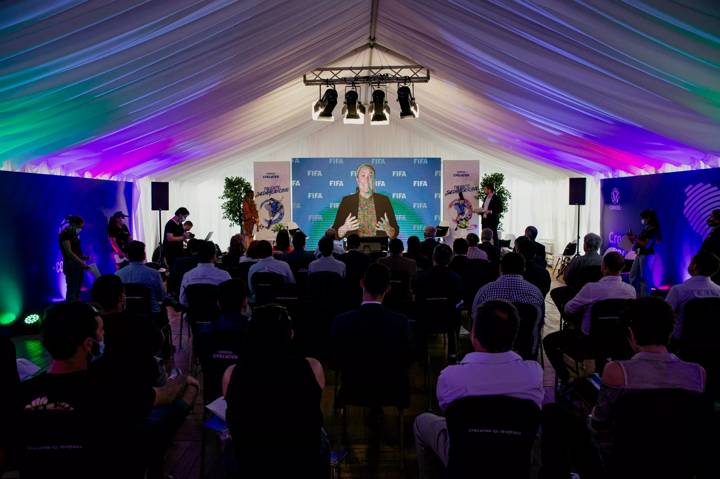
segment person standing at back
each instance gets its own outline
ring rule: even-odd
[[[91,268],[85,263],[89,258],[83,254],[79,236],[85,221],[79,216],[71,215],[64,218],[67,223],[59,235],[59,241],[61,252],[63,259],[63,271],[66,281],[66,301],[76,301],[80,300],[80,296],[84,273]]]
[[[183,254],[183,247],[184,241],[190,239],[190,233],[184,229],[183,223],[187,220],[190,213],[186,207],[179,207],[176,211],[174,215],[166,224],[164,229],[162,249],[168,268],[172,272],[175,260]]]

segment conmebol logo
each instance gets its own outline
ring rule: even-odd
[[[685,188],[686,199],[684,203],[684,215],[695,232],[703,238],[707,236],[710,230],[706,223],[707,218],[714,209],[720,208],[720,188],[714,185],[699,183],[701,184],[691,185]]]

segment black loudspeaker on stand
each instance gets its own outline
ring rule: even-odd
[[[576,248],[576,256],[580,255],[580,245],[579,241],[580,237],[580,206],[586,204],[586,178],[569,178],[569,205],[576,205],[577,211],[577,225]]]
[[[162,263],[163,254],[162,249],[163,240],[162,233],[162,227],[161,212],[169,210],[169,182],[151,182],[151,210],[158,210],[158,231],[160,258],[160,262]]]

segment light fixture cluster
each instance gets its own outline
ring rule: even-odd
[[[380,85],[373,86],[367,107],[362,103],[358,89],[353,85],[345,91],[344,101],[341,113],[344,124],[365,124],[365,116],[369,116],[370,125],[389,125],[391,111],[387,99],[386,88]],[[312,119],[316,121],[334,122],[335,118],[333,113],[338,103],[338,93],[333,84],[329,85],[317,101],[312,104]],[[414,94],[414,89],[407,85],[399,85],[397,91],[397,100],[400,106],[400,119],[417,118],[419,114],[419,109]]]

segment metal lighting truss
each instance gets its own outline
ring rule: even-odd
[[[365,84],[369,85],[421,83],[427,83],[430,79],[430,70],[420,65],[406,65],[402,66],[373,66],[353,67],[317,68],[302,76],[304,84],[309,86],[314,85],[322,86],[337,85],[360,85]]]

